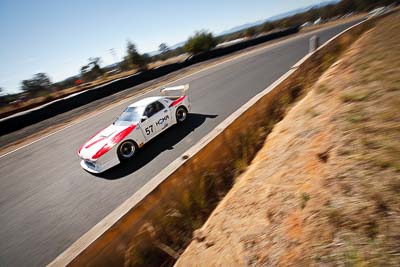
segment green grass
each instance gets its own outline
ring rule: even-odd
[[[301,209],[304,209],[305,208],[307,203],[310,199],[311,198],[309,194],[308,193],[304,193],[304,191],[301,195],[301,205],[300,203]]]

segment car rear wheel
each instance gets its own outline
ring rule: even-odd
[[[136,153],[137,149],[138,148],[136,143],[134,141],[130,140],[126,140],[120,144],[117,150],[118,156],[118,157],[121,162],[129,160],[129,159],[133,158]]]
[[[177,123],[181,123],[185,121],[187,117],[188,113],[185,107],[182,106],[180,107],[176,110],[176,119]]]

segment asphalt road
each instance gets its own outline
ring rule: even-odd
[[[77,151],[81,144],[96,132],[106,126],[125,108],[126,104],[118,106],[5,156],[0,159],[0,266],[38,266],[47,264],[76,240],[129,197],[160,171],[198,141],[238,108],[277,79],[308,52],[309,33],[300,37],[295,37],[256,52],[248,54],[184,78],[175,84],[190,83],[190,95],[193,107],[192,114],[185,125],[173,127],[144,147],[139,153],[136,160],[124,166],[118,166],[100,176],[91,175],[80,168]],[[318,34],[323,42],[356,22],[352,22],[320,31]],[[156,94],[150,91],[146,96]]]

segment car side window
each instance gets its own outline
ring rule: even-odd
[[[164,109],[165,107],[161,102],[157,101],[155,103],[154,101],[155,108],[157,111],[155,112],[158,112]]]
[[[149,104],[146,108],[144,114],[146,116],[149,118],[155,114],[165,108],[164,107],[159,101],[156,101],[156,102]]]

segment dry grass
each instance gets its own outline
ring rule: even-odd
[[[346,18],[342,18],[332,21],[325,22],[321,24],[316,25],[312,25],[301,29],[301,32],[308,32],[320,29],[320,28],[333,26],[337,25],[341,23],[346,23],[351,21],[355,19],[360,19],[364,18],[367,14],[368,13],[360,13],[348,17]]]
[[[194,265],[199,266],[372,266],[400,266],[400,120],[398,114],[400,103],[400,13],[386,18],[352,46],[340,62],[326,72],[307,96],[276,126],[252,164],[218,207],[202,229],[204,239],[192,242],[179,261],[180,266]],[[212,247],[206,246],[206,242],[212,242]]]

